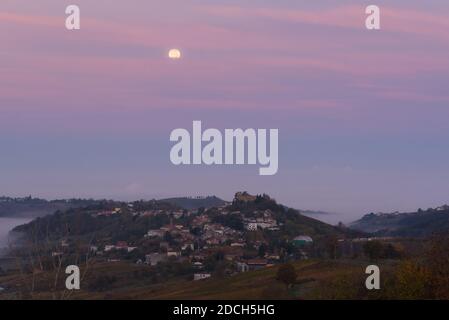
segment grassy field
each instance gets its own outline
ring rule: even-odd
[[[222,279],[210,279],[194,282],[185,282],[167,286],[151,294],[143,293],[136,297],[146,299],[235,299],[239,300],[252,299],[310,299],[321,298],[325,299],[340,298],[337,296],[333,296],[332,287],[340,281],[347,281],[349,286],[356,285],[357,290],[364,285],[366,263],[350,261],[303,261],[294,263],[298,275],[297,284],[288,289],[276,279],[277,267],[266,268],[261,270],[245,273]]]
[[[277,267],[271,267],[223,278],[214,278],[198,281],[193,281],[184,277],[156,284],[147,276],[140,274],[148,268],[122,262],[112,263],[101,263],[91,266],[81,285],[81,290],[68,293],[64,289],[65,273],[60,274],[56,288],[49,289],[55,280],[55,273],[43,273],[22,275],[18,273],[12,275],[0,277],[0,286],[11,288],[5,293],[0,295],[0,299],[30,298],[35,299],[180,299],[228,299],[232,300],[259,299],[340,299],[377,298],[370,295],[364,287],[365,271],[368,262],[359,260],[308,260],[293,263],[298,275],[296,284],[288,288],[276,279]],[[87,285],[99,275],[106,276],[113,280],[111,284],[102,290],[94,290]],[[388,270],[392,268],[391,263],[384,262],[380,264],[382,270]]]

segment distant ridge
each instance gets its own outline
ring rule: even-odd
[[[227,204],[227,202],[215,196],[208,196],[204,197],[177,197],[158,200],[162,202],[166,202],[179,207],[190,210],[193,209],[197,209],[202,207],[207,209],[214,207],[219,207],[223,206]]]
[[[396,212],[394,213],[371,213],[364,216],[359,220],[358,220],[349,225],[353,229],[382,236],[420,237],[428,237],[435,233],[445,233],[449,232],[449,206],[445,205],[437,208],[424,210],[419,209],[417,212],[403,213]]]
[[[0,196],[0,217],[33,218],[42,217],[53,213],[57,211],[64,211],[73,208],[78,208],[88,206],[99,202],[98,200],[86,199],[69,199],[53,200],[49,201],[44,199],[29,197],[16,198]]]

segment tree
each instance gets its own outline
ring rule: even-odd
[[[241,231],[244,230],[244,225],[242,217],[238,214],[233,214],[225,216],[221,215],[217,215],[211,220],[215,223],[219,223],[230,228]]]
[[[325,249],[328,256],[332,259],[337,259],[338,255],[338,238],[334,235],[330,235],[325,238]]]
[[[431,291],[436,299],[449,299],[449,236],[444,234],[438,234],[433,236],[430,242],[430,246],[426,254],[427,267],[430,274],[430,278],[429,283],[431,287]]]
[[[288,288],[293,284],[295,283],[297,278],[297,274],[295,269],[293,265],[291,263],[287,263],[280,266],[277,272],[277,277],[275,278],[279,281],[283,282],[286,286]]]
[[[259,257],[264,258],[266,253],[267,249],[265,244],[261,244],[258,249],[258,255]]]
[[[381,242],[377,241],[368,241],[363,245],[364,252],[369,258],[371,260],[376,260],[380,259],[383,253],[384,249],[384,248]]]
[[[389,287],[392,292],[392,298],[397,299],[423,299],[430,298],[428,294],[429,293],[428,286],[430,273],[416,262],[411,260],[407,260],[400,263],[395,273],[394,280],[394,285]]]
[[[399,259],[401,256],[401,252],[399,252],[397,248],[391,244],[387,244],[384,249],[383,256],[383,257],[387,259]]]

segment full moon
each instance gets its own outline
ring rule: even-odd
[[[171,49],[168,53],[168,57],[171,59],[180,59],[181,57],[181,53],[179,49]]]

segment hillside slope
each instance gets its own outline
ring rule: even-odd
[[[434,209],[429,209],[425,211],[420,210],[416,212],[408,213],[375,214],[373,213],[366,215],[361,219],[356,221],[350,225],[351,228],[362,231],[372,233],[383,236],[419,237],[428,237],[435,233],[449,232],[449,206],[445,206]]]

